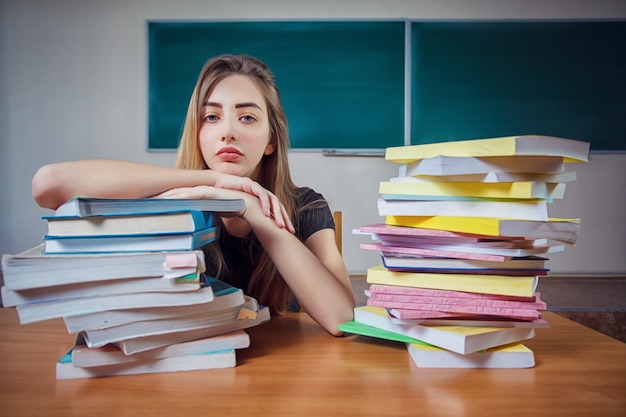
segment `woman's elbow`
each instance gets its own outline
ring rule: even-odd
[[[58,175],[57,171],[54,165],[45,165],[39,168],[33,177],[32,182],[32,194],[33,198],[39,206],[44,208],[55,209],[64,201],[60,194]]]

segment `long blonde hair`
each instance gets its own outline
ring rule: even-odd
[[[208,169],[201,152],[198,139],[200,126],[202,105],[218,83],[225,78],[232,75],[243,75],[249,77],[258,87],[265,99],[268,110],[270,142],[274,144],[275,150],[272,154],[263,156],[258,181],[261,185],[276,195],[284,205],[290,218],[295,223],[295,205],[297,188],[291,178],[288,161],[289,141],[287,120],[273,74],[266,64],[255,58],[245,55],[223,55],[211,59],[204,65],[192,94],[189,104],[177,157],[176,167],[186,169]],[[262,304],[272,307],[275,312],[283,312],[292,298],[292,293],[280,275],[267,253],[263,250],[259,262],[254,269],[246,292],[253,296]],[[217,259],[217,276],[222,270],[224,262],[218,247],[211,244],[204,247],[209,259]]]

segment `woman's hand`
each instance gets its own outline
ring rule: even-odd
[[[238,199],[243,198],[247,200],[246,207],[246,211],[249,208],[250,202],[246,195],[256,197],[265,216],[274,218],[274,220],[279,227],[285,228],[293,234],[295,230],[288,216],[285,208],[275,195],[264,188],[259,184],[249,178],[243,177],[220,175],[220,177],[229,177],[219,182],[220,186],[199,186],[174,188],[153,197],[158,198],[202,199]],[[247,213],[237,213],[245,218]]]

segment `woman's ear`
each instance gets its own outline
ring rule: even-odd
[[[275,146],[272,140],[270,140],[270,141],[267,145],[264,151],[264,154],[265,156],[273,154],[275,150]]]

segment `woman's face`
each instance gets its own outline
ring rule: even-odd
[[[199,144],[204,159],[208,167],[219,172],[239,176],[245,176],[256,180],[259,174],[261,158],[265,155],[269,155],[275,151],[274,145],[270,143],[268,110],[263,96],[255,84],[250,78],[240,75],[231,75],[219,82],[202,106],[199,136]]]

